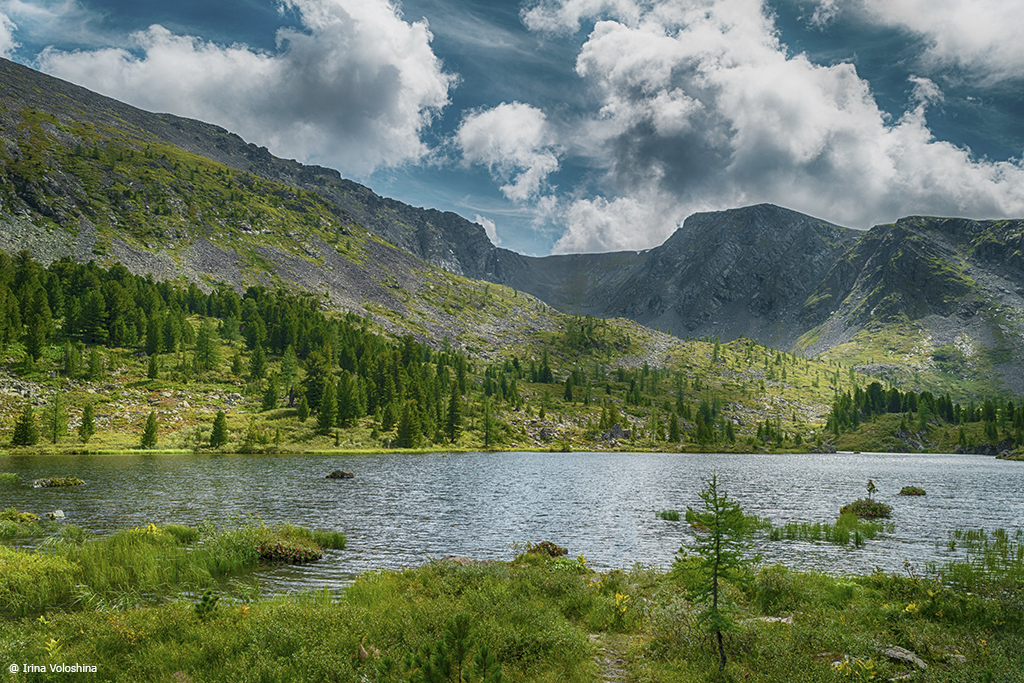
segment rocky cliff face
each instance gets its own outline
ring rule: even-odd
[[[790,347],[805,330],[800,317],[805,300],[839,259],[863,234],[775,206],[761,205],[739,209],[692,215],[663,245],[645,252],[551,257],[526,261],[526,267],[509,283],[527,291],[564,310],[605,317],[622,316],[684,336],[717,336],[725,340],[744,335],[775,346]]]

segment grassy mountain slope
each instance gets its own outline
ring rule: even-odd
[[[980,221],[911,217],[891,225],[874,228],[834,266],[804,304],[804,319],[817,324],[796,345],[806,353],[851,363],[905,386],[962,396],[982,395],[996,388],[1007,395],[1024,393],[1024,258],[1024,221]]]

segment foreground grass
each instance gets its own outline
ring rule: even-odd
[[[227,596],[187,597],[130,609],[82,606],[0,621],[0,653],[5,663],[97,665],[92,681],[425,681],[426,662],[440,652],[465,681],[482,681],[481,652],[492,658],[504,681],[595,681],[605,657],[619,658],[627,680],[651,682],[725,680],[770,682],[884,680],[916,671],[916,681],[1017,681],[1024,670],[1024,536],[970,532],[953,536],[949,541],[968,553],[965,560],[925,572],[909,567],[905,573],[844,577],[772,566],[758,568],[744,585],[726,585],[726,594],[736,606],[738,629],[726,636],[729,666],[719,675],[715,648],[689,596],[704,578],[689,571],[684,560],[669,574],[639,566],[631,571],[592,572],[584,561],[525,554],[508,563],[466,564],[438,561],[410,570],[367,572],[345,589],[293,595],[245,603]],[[891,660],[878,650],[890,646],[906,648],[924,660],[927,670]],[[461,619],[469,626],[457,649],[442,649]],[[66,680],[67,673],[47,672],[8,680]]]
[[[196,529],[182,525],[150,526],[119,531],[108,537],[89,539],[82,529],[72,526],[63,527],[59,536],[50,536],[37,551],[16,550],[0,546],[0,610],[9,614],[25,615],[60,609],[85,607],[107,609],[112,607],[144,604],[183,590],[196,590],[216,584],[220,580],[251,568],[262,562],[302,562],[320,559],[323,547],[343,548],[346,540],[341,533],[318,532],[290,525],[268,526],[257,518],[245,518],[227,528],[205,524]]]

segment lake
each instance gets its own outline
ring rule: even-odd
[[[902,572],[905,560],[922,569],[928,561],[942,562],[954,556],[944,547],[948,532],[956,528],[1024,528],[1024,463],[1001,461],[987,456],[918,454],[736,455],[629,453],[441,453],[422,455],[389,454],[346,456],[314,455],[181,455],[0,457],[0,470],[19,474],[21,484],[0,484],[0,506],[41,513],[60,508],[67,514],[66,522],[100,533],[154,523],[228,522],[233,515],[255,512],[268,522],[289,522],[313,528],[342,530],[349,538],[346,551],[328,551],[323,560],[303,567],[273,567],[259,570],[260,585],[269,592],[345,584],[361,571],[415,566],[450,553],[481,559],[511,559],[517,552],[511,545],[549,540],[567,548],[571,556],[583,555],[594,568],[632,567],[637,562],[664,568],[670,565],[679,546],[694,538],[686,523],[657,519],[658,511],[700,505],[698,495],[712,472],[746,511],[780,524],[789,521],[834,522],[842,505],[864,496],[869,477],[879,489],[876,498],[893,506],[894,533],[881,535],[861,549],[790,541],[756,543],[764,561],[838,573],[868,573],[876,567]],[[34,478],[76,475],[87,484],[63,489],[31,489],[27,484]],[[901,497],[897,492],[908,484],[926,489],[925,497]],[[327,480],[324,475],[337,468],[354,472],[354,480]]]

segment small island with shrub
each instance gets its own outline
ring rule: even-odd
[[[905,486],[900,490],[899,495],[906,496],[925,496],[926,494],[925,490],[921,488],[914,486]]]

